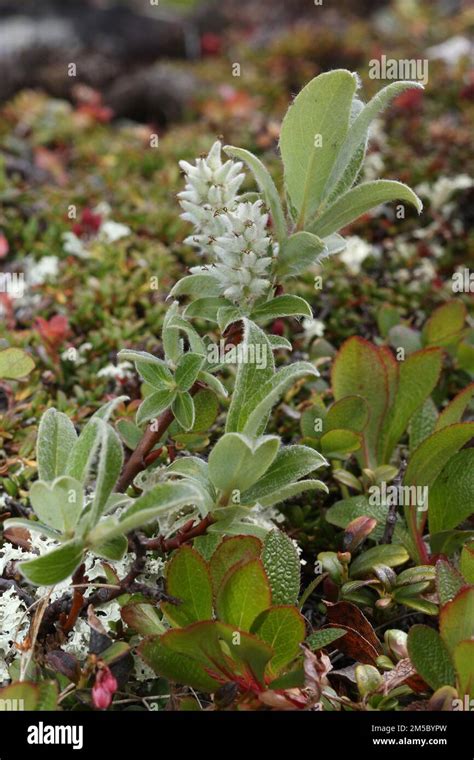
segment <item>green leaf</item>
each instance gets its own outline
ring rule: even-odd
[[[205,371],[199,371],[198,379],[205,383],[205,384],[219,396],[226,398],[229,395],[225,387],[219,379],[209,372]]]
[[[402,324],[398,324],[390,329],[388,335],[388,343],[396,350],[402,347],[406,354],[408,355],[422,349],[421,337],[419,332],[408,327]]]
[[[167,511],[187,505],[198,505],[202,503],[204,497],[199,489],[191,483],[177,482],[159,483],[141,496],[134,500],[132,504],[121,514],[118,520],[114,515],[101,521],[89,534],[88,539],[93,546],[109,539],[116,535],[124,534],[155,520],[160,515]]]
[[[19,379],[25,377],[34,369],[35,365],[33,360],[29,354],[21,349],[17,348],[7,348],[0,351],[0,379]]]
[[[260,556],[262,548],[262,542],[254,536],[246,536],[240,535],[238,536],[224,537],[215,550],[210,560],[209,567],[213,589],[216,595],[222,581],[230,569],[235,565],[244,563],[252,559]]]
[[[413,415],[423,404],[430,395],[437,383],[442,369],[442,352],[438,349],[434,348],[420,351],[412,354],[399,364],[398,381],[394,399],[384,425],[381,448],[381,461],[386,462],[390,461],[393,450],[407,428],[409,422]]]
[[[360,436],[352,430],[345,430],[335,429],[330,430],[321,437],[320,442],[322,452],[328,459],[347,456],[360,448],[361,444]]]
[[[350,573],[353,578],[362,576],[372,571],[375,566],[380,564],[390,567],[396,567],[403,564],[409,560],[409,555],[405,548],[400,544],[386,544],[388,545],[375,546],[365,551],[357,557],[350,565]]]
[[[195,408],[193,399],[189,392],[179,392],[176,396],[172,404],[172,411],[176,420],[183,429],[187,431],[192,429],[194,425],[195,415]]]
[[[422,339],[424,344],[430,346],[438,346],[447,347],[457,342],[461,339],[466,318],[466,308],[462,301],[461,300],[450,301],[437,308],[426,322],[422,331]]]
[[[329,249],[326,247],[325,242],[315,235],[305,231],[300,231],[290,236],[283,244],[278,256],[277,261],[276,273],[279,278],[293,277],[306,272],[318,263],[319,259],[329,254]]]
[[[157,418],[160,414],[170,407],[174,403],[176,396],[176,391],[172,389],[167,389],[153,392],[142,401],[136,415],[136,422],[138,426],[149,420]]]
[[[302,221],[312,217],[323,197],[323,192],[347,133],[352,100],[356,89],[356,76],[343,69],[324,73],[310,81],[300,92],[288,110],[282,123],[280,138],[280,148],[284,165],[285,185],[292,204],[297,211]]]
[[[410,628],[407,643],[410,659],[419,674],[431,688],[435,690],[445,685],[455,685],[455,673],[450,655],[442,639],[436,630],[424,625],[415,625]]]
[[[458,571],[451,563],[443,559],[439,559],[436,563],[436,586],[440,605],[443,606],[456,597],[457,595],[466,584],[464,579]]]
[[[217,316],[220,309],[229,307],[230,303],[228,300],[222,297],[203,297],[193,301],[187,306],[184,312],[184,316],[186,319],[199,318],[213,322],[218,322],[218,317]]]
[[[203,389],[194,396],[194,401],[195,417],[192,432],[207,432],[212,426],[217,418],[219,406],[217,397],[213,391],[209,389]]]
[[[308,479],[289,484],[258,499],[258,503],[263,507],[269,507],[283,502],[310,490],[319,490],[329,494],[329,490],[325,483],[316,479]],[[253,506],[257,500],[248,501],[245,494],[245,503]]]
[[[275,459],[262,478],[256,482],[253,486],[241,494],[241,503],[248,504],[270,498],[274,495],[278,495],[285,487],[290,485],[322,466],[327,466],[327,462],[321,454],[312,448],[304,446],[288,446],[280,449]]]
[[[420,82],[398,81],[390,84],[377,93],[363,108],[357,107],[358,113],[346,135],[344,143],[340,150],[325,188],[324,195],[327,196],[336,186],[340,181],[366,140],[369,127],[374,118],[387,107],[391,100],[396,97],[407,89],[413,88],[424,89]]]
[[[349,396],[358,395],[366,401],[370,411],[370,419],[363,432],[363,454],[365,466],[374,470],[378,463],[377,452],[380,431],[389,401],[389,389],[388,372],[379,350],[374,345],[359,337],[352,337],[345,342],[338,353],[332,369],[332,385],[334,397],[337,401]]]
[[[473,511],[474,485],[474,449],[469,448],[459,452],[450,459],[431,487],[429,494],[429,524],[430,532],[435,533],[455,528],[471,515]]]
[[[47,554],[35,559],[20,563],[18,567],[23,576],[32,584],[42,586],[51,586],[68,578],[76,569],[82,561],[84,553],[84,546],[82,542],[74,541],[70,541],[53,550]]]
[[[462,574],[466,580],[469,584],[474,585],[474,542],[471,542],[464,545],[461,552],[460,563],[460,569]]]
[[[112,427],[104,424],[102,432],[102,438],[99,459],[94,499],[91,510],[91,526],[95,525],[103,512],[121,471],[124,459],[122,445],[119,437]]]
[[[36,447],[36,454],[38,465],[38,475],[40,480],[50,481],[66,473],[66,465],[69,453],[76,441],[77,437],[74,426],[68,417],[54,408],[50,408],[42,415],[39,426]]]
[[[435,430],[438,430],[450,425],[460,422],[465,411],[469,407],[474,396],[474,383],[471,383],[454,397],[440,414],[435,426]]]
[[[271,605],[271,593],[268,579],[261,560],[256,557],[241,565],[231,568],[220,585],[216,599],[216,610],[218,619],[243,631],[249,631],[256,617]]]
[[[192,297],[215,297],[220,295],[221,287],[218,280],[210,273],[199,273],[190,275],[179,279],[170,292],[170,296],[176,297],[182,295],[188,295]]]
[[[459,592],[456,597],[441,608],[439,620],[440,634],[452,655],[456,647],[461,641],[468,640],[474,638],[474,587],[467,587]]]
[[[174,651],[164,644],[160,636],[155,636],[143,641],[138,648],[139,654],[148,665],[159,675],[175,683],[188,685],[199,691],[208,692],[214,692],[220,687],[220,682],[209,675],[205,667],[188,655]],[[176,632],[171,631],[168,635]]]
[[[343,429],[360,432],[365,428],[369,419],[369,408],[366,400],[360,396],[355,395],[351,396],[346,396],[333,404],[329,409],[325,418],[323,429],[325,433],[331,430],[338,429]]]
[[[244,403],[254,395],[263,383],[274,375],[274,364],[273,353],[269,342],[264,332],[251,321],[243,319],[244,331],[242,343],[242,356],[248,360],[239,362],[232,400],[228,411],[226,423],[226,432],[243,432],[246,420],[243,413]]]
[[[262,555],[263,564],[270,584],[272,597],[272,605],[296,604],[300,589],[300,562],[297,550],[290,538],[283,532],[276,529],[268,533],[265,539]]]
[[[162,622],[155,607],[151,604],[142,602],[131,602],[121,608],[121,618],[130,628],[144,636],[151,635],[157,635],[165,632],[165,627]]]
[[[21,682],[17,681],[12,683],[4,688],[0,689],[0,711],[8,711],[12,700],[17,701],[19,705],[22,705],[23,710],[28,711],[36,710],[39,697],[39,689],[38,685],[28,681]]]
[[[94,554],[109,560],[118,561],[122,559],[128,548],[128,539],[123,535],[118,535],[93,547]]]
[[[172,373],[165,364],[150,363],[137,361],[136,364],[136,368],[142,379],[152,387],[152,388],[160,390],[166,390],[174,387],[175,383]]]
[[[227,145],[224,148],[224,152],[232,158],[236,158],[246,163],[252,172],[260,190],[270,211],[277,239],[281,243],[285,239],[287,227],[283,212],[281,203],[278,192],[271,176],[262,162],[254,155],[250,152],[246,150]]]
[[[227,433],[218,440],[209,457],[209,477],[215,487],[227,495],[236,489],[244,491],[252,486],[267,470],[275,458],[280,444],[279,436],[263,436],[259,438],[253,439],[238,433]]]
[[[183,627],[198,621],[212,619],[212,586],[208,566],[200,554],[190,546],[182,546],[173,556],[167,565],[166,576],[166,590],[168,594],[179,599],[182,603],[175,605],[164,601],[161,606],[163,612],[172,625]]]
[[[274,405],[289,388],[299,380],[307,376],[319,377],[319,371],[309,362],[301,361],[285,366],[262,384],[244,405],[240,419],[243,424],[242,432],[252,436],[260,433],[264,427],[269,414]]]
[[[474,639],[460,642],[454,649],[453,656],[455,667],[458,677],[458,692],[462,699],[466,694],[470,699],[474,699]]]
[[[435,432],[423,441],[413,454],[407,468],[404,479],[404,485],[414,485],[431,487],[437,477],[452,456],[458,452],[474,435],[474,423],[459,423],[444,428]]]
[[[377,180],[363,183],[349,190],[342,195],[310,225],[309,231],[322,238],[338,231],[362,215],[384,203],[395,200],[407,202],[414,206],[419,214],[421,213],[423,206],[421,201],[415,193],[406,185],[400,182],[391,180]]]
[[[410,421],[409,430],[410,454],[415,451],[422,442],[435,431],[438,417],[437,407],[430,396],[424,403],[413,415]]]
[[[54,539],[60,541],[62,537],[60,533],[46,525],[37,521],[24,518],[10,518],[4,521],[4,525],[5,529],[10,528],[19,527],[24,528],[29,531],[37,533]]]
[[[69,475],[79,481],[85,484],[89,477],[93,463],[95,459],[102,441],[103,431],[106,424],[100,417],[92,418],[88,421],[81,433],[68,452],[65,474]]]
[[[62,533],[73,531],[78,521],[83,508],[84,497],[82,484],[69,476],[61,476],[53,481],[50,485],[43,481],[37,481],[32,484],[30,491],[30,500],[35,513],[44,524]]]
[[[43,712],[51,712],[57,710],[58,692],[58,684],[54,681],[49,681],[43,680],[38,683],[39,694],[38,696],[38,700],[35,710]]]
[[[205,672],[219,674],[219,683],[237,680],[234,675],[242,675],[248,681],[252,680],[263,685],[265,668],[273,653],[272,649],[256,637],[243,631],[236,631],[234,627],[217,621],[207,621],[192,625],[185,629],[177,629],[167,632],[160,640],[169,648],[183,655],[191,657],[205,668]],[[228,656],[224,654],[222,642],[230,655],[231,663]],[[233,667],[233,671],[229,668],[229,664]]]
[[[262,640],[272,647],[274,654],[269,664],[271,674],[276,676],[284,667],[294,660],[300,651],[300,646],[305,636],[305,622],[303,617],[293,606],[280,606],[271,608],[261,613],[254,622],[250,632],[255,634]]]
[[[313,314],[310,306],[305,299],[298,296],[290,295],[283,295],[272,299],[257,307],[252,312],[252,318],[256,320],[262,320],[266,321],[280,317],[291,316],[307,316],[312,318]]]
[[[325,648],[335,641],[348,633],[346,629],[331,627],[332,628],[322,629],[311,634],[306,640],[306,644],[314,651]]]
[[[188,352],[179,359],[176,369],[175,376],[175,380],[179,390],[181,391],[185,391],[189,390],[196,380],[205,358],[201,355],[190,352]]]

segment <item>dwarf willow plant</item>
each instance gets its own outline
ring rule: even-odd
[[[260,325],[280,316],[312,316],[311,306],[298,296],[277,294],[277,288],[325,257],[344,249],[344,241],[337,231],[381,202],[397,199],[411,203],[420,211],[422,203],[408,187],[392,180],[355,184],[365,155],[370,121],[399,93],[417,83],[393,82],[365,106],[357,95],[358,77],[348,71],[338,70],[315,77],[296,98],[283,120],[280,143],[285,187],[286,212],[271,176],[258,158],[243,149],[226,146],[227,160],[223,163],[219,141],[193,165],[182,161],[187,186],[179,196],[184,218],[193,224],[194,231],[186,241],[197,248],[206,261],[177,283],[170,295],[191,299],[183,312],[175,300],[165,316],[162,335],[164,359],[139,351],[123,350],[118,357],[133,360],[144,383],[145,397],[135,418],[139,428],[167,412],[184,432],[193,429],[196,414],[194,393],[203,386],[224,398],[228,393],[217,376],[228,356],[216,356],[210,337],[202,338],[190,322],[195,316],[216,323],[222,332],[239,322],[242,341],[234,348],[235,380],[224,431],[206,458],[182,456],[158,472],[158,482],[145,479],[140,484],[144,492],[137,498],[114,492],[123,466],[123,446],[109,419],[120,398],[97,411],[78,436],[68,417],[52,408],[41,419],[37,440],[38,480],[31,488],[30,500],[38,520],[8,520],[6,525],[22,525],[58,541],[58,547],[48,554],[21,564],[20,569],[31,583],[52,585],[72,575],[87,551],[111,559],[119,559],[127,549],[127,533],[168,516],[168,530],[178,529],[180,517],[211,516],[209,531],[224,534],[253,533],[263,539],[266,531],[246,519],[253,506],[269,507],[309,489],[327,489],[323,483],[307,476],[327,462],[315,449],[304,446],[283,446],[278,435],[264,435],[272,408],[295,382],[319,375],[312,363],[298,361],[276,369],[273,352],[277,348],[292,349],[287,340],[266,334]],[[252,171],[260,192],[252,199],[240,194],[244,163]]]

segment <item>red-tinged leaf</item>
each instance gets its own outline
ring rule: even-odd
[[[462,641],[474,638],[474,587],[467,587],[459,592],[456,597],[441,608],[439,621],[440,633],[449,651],[453,653],[458,643]]]
[[[427,685],[421,677],[417,673],[410,659],[406,658],[399,661],[396,665],[394,669],[383,674],[384,681],[382,686],[382,690],[385,695],[395,688],[404,684],[408,685],[414,692],[421,693],[427,691]]]
[[[435,430],[439,430],[449,425],[460,422],[465,411],[469,406],[474,396],[474,382],[471,383],[453,398],[440,414],[435,425]]]
[[[79,662],[75,656],[62,650],[54,650],[46,654],[45,661],[48,667],[54,671],[60,673],[68,678],[71,682],[76,683],[78,682],[81,674],[81,670]]]
[[[399,366],[398,380],[393,401],[386,418],[379,451],[379,457],[382,462],[389,462],[394,448],[407,428],[410,420],[415,412],[420,408],[436,386],[441,372],[443,355],[440,349],[431,348],[415,352],[407,357]]]
[[[160,636],[153,636],[142,641],[138,648],[138,653],[146,663],[155,673],[176,683],[188,685],[195,689],[205,692],[214,692],[220,687],[221,681],[210,677],[203,664],[192,657],[182,653],[178,653],[164,645]]]
[[[333,366],[332,375],[332,386],[335,400],[338,401],[347,396],[359,395],[368,403],[370,411],[370,418],[363,432],[363,456],[365,465],[372,468],[377,466],[377,451],[380,433],[389,402],[389,383],[385,364],[376,346],[359,337],[353,337],[345,342],[338,353]]]
[[[474,638],[466,641],[462,641],[454,648],[453,657],[458,680],[458,691],[462,699],[466,694],[470,699],[474,699]]]
[[[260,556],[262,549],[262,542],[257,538],[253,536],[233,536],[229,537],[225,537],[213,553],[209,563],[209,567],[214,594],[216,594],[221,583],[225,575],[232,567],[238,563],[244,563],[253,558]]]
[[[446,303],[436,309],[425,324],[422,333],[422,339],[425,345],[430,346],[448,346],[455,342],[461,338],[467,314],[465,306],[461,300],[454,300]]]
[[[379,654],[382,648],[378,638],[371,624],[358,607],[350,602],[343,601],[328,606],[327,616],[330,623],[337,626],[353,628],[361,634]]]
[[[298,654],[305,635],[305,620],[295,607],[282,605],[268,609],[259,615],[252,625],[251,632],[255,634],[262,640],[272,647],[274,654],[269,664],[272,677],[276,676],[283,667],[291,662]]]

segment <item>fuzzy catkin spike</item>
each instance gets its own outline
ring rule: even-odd
[[[187,181],[185,190],[177,196],[184,211],[180,216],[194,225],[196,233],[186,238],[185,242],[196,247],[212,259],[211,272],[218,282],[222,296],[240,305],[251,304],[270,289],[271,281],[273,242],[267,230],[268,216],[261,201],[253,203],[239,201],[237,194],[244,177],[242,163],[229,160],[223,163],[221,157],[221,143],[216,141],[206,158],[198,158],[194,166],[183,161],[179,164],[185,172]],[[199,272],[201,268],[195,267],[191,272]]]

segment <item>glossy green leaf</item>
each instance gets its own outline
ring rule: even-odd
[[[213,553],[209,563],[209,567],[214,593],[217,592],[222,581],[229,570],[236,564],[243,564],[252,559],[260,556],[262,548],[262,542],[254,536],[248,536],[239,535],[224,538]]]
[[[218,619],[243,631],[250,631],[253,622],[259,614],[270,606],[272,599],[269,582],[262,563],[260,559],[254,558],[242,565],[231,568],[220,585],[216,599],[216,610]]]
[[[199,553],[190,546],[182,546],[173,556],[167,565],[166,574],[166,590],[168,594],[177,598],[182,602],[180,604],[162,603],[162,609],[168,620],[175,626],[185,626],[198,621],[212,619],[212,588],[209,570],[207,564]]]
[[[300,652],[300,646],[305,636],[305,622],[303,617],[293,606],[278,606],[266,610],[259,615],[252,625],[251,632],[255,634],[262,640],[272,647],[274,654],[268,666],[274,675],[278,674],[280,670],[294,660]]]
[[[391,567],[396,567],[403,564],[409,560],[409,555],[405,548],[400,544],[388,544],[373,547],[365,551],[357,557],[350,565],[350,571],[353,578],[362,576],[372,571],[375,566],[379,564]]]

